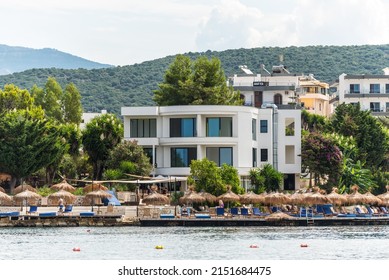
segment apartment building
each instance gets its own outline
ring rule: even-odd
[[[124,140],[137,140],[151,158],[154,168],[154,175],[173,176],[187,176],[191,173],[189,167],[191,160],[207,158],[220,166],[224,163],[234,166],[238,170],[243,187],[250,188],[250,183],[248,176],[250,169],[261,166],[266,163],[272,164],[275,168],[284,174],[283,190],[297,190],[300,184],[301,162],[301,111],[287,108],[279,108],[275,104],[262,108],[247,106],[198,105],[188,106],[135,107],[122,107],[121,112],[124,122]]]
[[[338,93],[339,95],[339,103],[344,103],[348,104],[359,103],[362,110],[370,110],[373,115],[389,115],[389,67],[384,69],[384,74],[380,75],[352,75],[343,73],[339,77]]]

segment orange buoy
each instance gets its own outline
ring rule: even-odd
[[[250,248],[257,248],[260,247],[256,244],[252,244],[251,243]]]
[[[74,252],[78,252],[81,251],[79,247],[74,247],[73,250]]]
[[[303,247],[308,247],[308,244],[300,244],[300,247],[305,248]]]

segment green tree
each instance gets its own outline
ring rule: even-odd
[[[317,133],[311,133],[308,135],[303,137],[301,151],[302,166],[303,170],[308,170],[310,177],[310,186],[312,186],[312,177],[314,180],[314,184],[317,185],[320,183],[320,179],[327,179],[331,183],[335,185],[337,181],[342,168],[342,153],[333,140]]]
[[[242,194],[244,193],[244,189],[240,186],[240,178],[238,172],[238,170],[234,167],[230,165],[226,164],[222,164],[222,165],[219,170],[222,182],[225,185],[230,185],[231,187],[231,191],[238,194]]]
[[[103,172],[106,167],[106,163],[113,148],[119,144],[123,135],[123,127],[120,120],[115,115],[109,114],[103,114],[94,118],[86,125],[86,129],[83,132],[82,141],[83,147],[89,156],[89,160],[93,166],[93,174],[92,178],[95,180],[101,180]]]
[[[82,112],[81,97],[80,93],[77,88],[73,83],[71,83],[66,86],[65,91],[63,97],[63,102],[64,120],[67,124],[68,123],[80,124],[82,119]]]
[[[367,111],[361,110],[359,104],[340,104],[337,108],[331,119],[330,126],[336,133],[346,136],[354,136],[358,151],[358,159],[370,168],[377,169],[384,166],[386,164],[386,160],[389,149],[389,137],[387,131],[383,129],[382,124]]]
[[[64,144],[60,131],[51,121],[34,117],[41,114],[23,110],[19,110],[3,114],[0,118],[0,170],[12,175],[13,179],[11,183],[11,190],[17,182],[42,168],[47,166],[57,159],[58,155],[62,153]]]
[[[45,93],[43,106],[42,107],[44,110],[47,117],[52,118],[56,120],[61,123],[63,122],[62,99],[63,101],[63,91],[59,83],[53,77],[49,77],[45,85],[44,89]]]
[[[342,172],[339,181],[339,189],[341,193],[346,192],[350,194],[352,185],[359,185],[359,191],[363,193],[369,190],[372,191],[378,186],[374,181],[374,179],[370,170],[363,167],[363,165],[361,161],[354,162],[351,158],[344,159]]]
[[[262,168],[250,169],[249,174],[251,184],[255,186],[255,193],[269,192],[276,191],[280,189],[283,179],[283,174],[275,169],[271,164],[265,164]]]
[[[201,160],[192,160],[190,167],[190,175],[188,179],[195,182],[195,187],[196,191],[203,191],[208,192],[217,196],[221,195],[227,191],[226,185],[223,182],[220,174],[219,169],[214,161],[211,161],[205,158]]]
[[[189,96],[185,89],[184,85],[190,81],[191,77],[191,61],[189,57],[182,55],[177,55],[173,63],[169,67],[166,71],[164,77],[164,82],[159,84],[159,89],[154,91],[154,100],[157,104],[162,106],[177,105],[190,104]]]
[[[178,55],[174,61],[169,67],[165,74],[163,83],[159,84],[159,89],[154,91],[154,100],[159,106],[180,105],[240,105],[243,103],[238,92],[234,91],[232,87],[227,87],[226,78],[219,59],[215,58],[209,59],[204,56],[200,56],[196,61],[192,62],[189,57],[182,55]]]
[[[0,90],[0,114],[8,112],[12,110],[28,109],[32,108],[33,103],[33,99],[28,91],[24,89],[23,90],[12,84],[8,84],[4,86],[4,90]]]
[[[149,176],[152,170],[152,166],[149,159],[145,154],[142,147],[137,144],[137,141],[121,141],[110,153],[109,158],[107,162],[107,168],[114,169],[121,169],[125,173],[131,173],[135,175],[145,176]],[[128,168],[128,166],[131,162],[133,164],[131,168]]]

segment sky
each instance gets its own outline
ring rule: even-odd
[[[327,45],[389,44],[389,0],[208,0],[32,0],[0,0],[0,16],[2,23],[0,30],[0,44],[27,47],[38,49],[45,48],[52,48],[94,61],[115,65],[129,65],[180,53],[214,51],[243,48]]]

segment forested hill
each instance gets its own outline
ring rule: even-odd
[[[96,111],[104,109],[119,115],[121,106],[138,106],[153,105],[152,97],[153,91],[163,79],[164,73],[175,56],[169,56],[135,65],[99,69],[87,70],[80,69],[76,70],[51,69],[35,69],[0,77],[0,88],[8,83],[12,83],[20,87],[30,89],[34,83],[42,88],[49,76],[54,77],[64,86],[72,81],[81,92],[84,111]],[[273,65],[284,64],[290,72],[312,74],[318,79],[328,82],[336,80],[341,73],[355,74],[382,74],[382,69],[389,66],[389,45],[363,45],[361,46],[323,46],[291,47],[281,48],[277,47],[227,50],[220,52],[208,51],[204,53],[186,53],[193,59],[200,55],[219,58],[227,76],[231,76],[235,73],[240,73],[239,65],[246,65],[255,73],[259,72],[260,64],[264,64],[269,71]],[[280,56],[284,58],[280,63]]]

